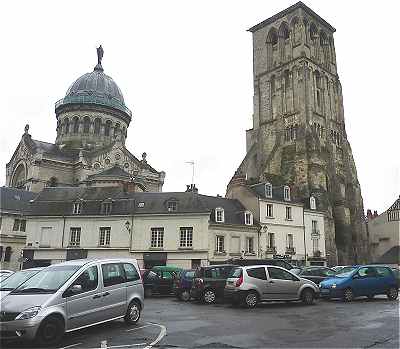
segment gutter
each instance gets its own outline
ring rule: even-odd
[[[63,217],[63,228],[62,235],[61,248],[64,248],[64,241],[65,231],[65,227],[66,219],[64,215]]]

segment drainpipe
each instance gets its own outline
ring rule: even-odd
[[[64,246],[64,241],[65,231],[65,227],[66,219],[64,215],[63,218],[63,228],[62,235],[61,248],[65,247]]]
[[[305,222],[304,207],[303,208],[303,232],[304,248],[304,254],[305,266],[307,266],[307,260],[306,239]]]

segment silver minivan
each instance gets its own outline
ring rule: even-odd
[[[319,287],[311,281],[299,277],[287,270],[278,266],[268,265],[253,265],[255,266],[238,267],[233,269],[226,282],[224,293],[224,297],[233,304],[237,304],[242,303],[248,307],[253,308],[261,301],[292,301],[301,300],[306,304],[313,304],[315,298],[319,297]]]
[[[47,267],[29,279],[0,301],[0,334],[2,338],[7,339],[17,338],[30,340],[36,339],[39,345],[53,346],[60,341],[65,332],[73,331],[94,325],[122,318],[129,324],[134,324],[139,320],[144,304],[144,290],[137,262],[135,259],[104,259],[92,260],[87,259],[83,260],[72,260]]]

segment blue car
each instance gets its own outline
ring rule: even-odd
[[[390,267],[377,265],[367,265],[363,266],[357,266],[347,267],[333,278],[323,281],[319,285],[321,298],[341,298],[348,303],[356,297],[365,296],[371,299],[376,295],[387,295],[388,299],[393,300],[397,299],[398,295],[398,290],[396,277]]]

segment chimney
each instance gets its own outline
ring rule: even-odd
[[[369,220],[373,218],[372,212],[369,208],[367,211],[367,217]]]
[[[378,217],[378,215],[377,210],[374,210],[374,215],[373,216],[374,218]]]
[[[195,184],[189,184],[191,185],[186,185],[187,189],[186,188],[186,192],[189,192],[198,193],[198,188],[196,188]]]

